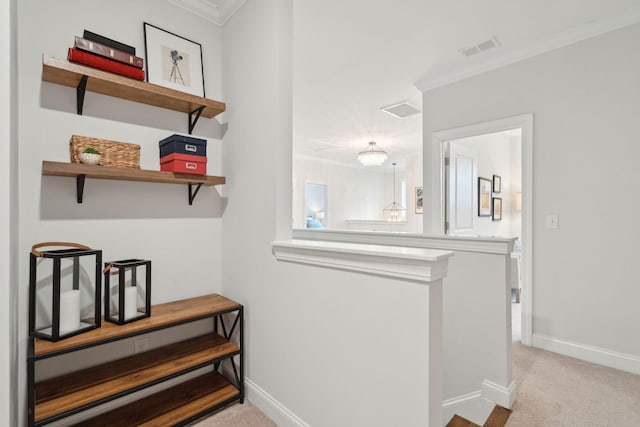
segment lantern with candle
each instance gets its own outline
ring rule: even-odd
[[[105,291],[104,302],[104,320],[121,325],[150,316],[151,298],[151,261],[138,259],[129,259],[120,261],[106,262],[104,270]]]
[[[50,341],[57,341],[101,326],[101,277],[102,251],[92,249],[81,244],[61,242],[45,242],[33,246],[30,254],[29,325],[30,335]],[[42,247],[65,247],[61,249],[41,251]]]

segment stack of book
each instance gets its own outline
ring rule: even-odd
[[[143,59],[136,56],[135,48],[92,32],[85,30],[82,37],[75,36],[74,47],[68,49],[68,61],[77,63],[142,81],[144,80],[145,74],[143,68]]]

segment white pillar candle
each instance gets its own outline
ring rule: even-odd
[[[125,287],[125,308],[124,306],[125,314],[125,319],[127,320],[137,316],[137,287],[133,286]]]
[[[60,293],[60,319],[59,328],[60,334],[64,334],[80,328],[80,290],[71,290]]]

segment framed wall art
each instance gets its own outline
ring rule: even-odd
[[[492,220],[495,221],[500,221],[502,218],[502,198],[493,198],[492,201]]]
[[[500,193],[501,191],[501,176],[497,175],[493,175],[493,193]]]
[[[415,187],[415,213],[418,214],[423,214],[424,210],[424,208],[423,187]]]
[[[478,216],[482,217],[486,217],[491,216],[491,211],[492,181],[486,178],[478,177]]]
[[[146,72],[147,82],[199,96],[205,97],[202,46],[198,43],[145,22],[144,27]]]

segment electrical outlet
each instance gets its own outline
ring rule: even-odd
[[[148,350],[148,338],[143,338],[141,339],[135,340],[134,345],[134,354],[140,353]]]

